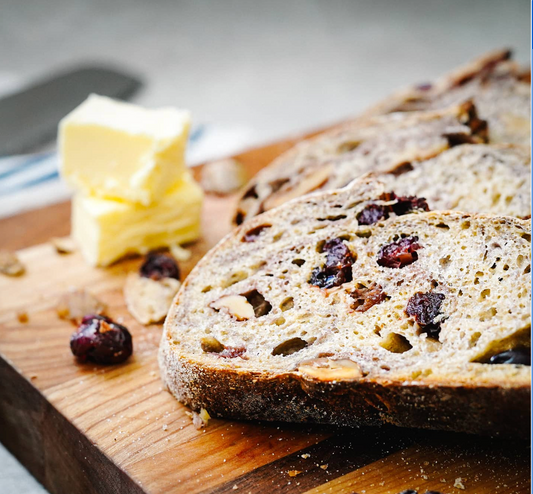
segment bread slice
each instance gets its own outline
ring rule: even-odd
[[[195,409],[205,408],[214,417],[327,423],[350,426],[388,424],[489,434],[528,435],[530,412],[530,366],[514,364],[497,364],[511,355],[523,363],[530,349],[530,221],[508,217],[449,212],[427,212],[423,199],[397,197],[376,179],[364,178],[340,190],[311,194],[256,217],[232,232],[199,262],[182,286],[167,316],[159,352],[162,379],[177,399]]]
[[[530,144],[531,134],[531,103],[530,70],[525,70],[511,60],[512,51],[504,49],[492,51],[454,70],[435,81],[416,85],[399,91],[365,112],[363,116],[402,111],[416,111],[440,109],[472,99],[476,106],[480,117],[488,122],[489,142],[496,143],[510,143],[526,145]]]
[[[239,224],[253,216],[277,206],[288,200],[316,190],[337,188],[346,185],[355,178],[370,171],[383,173],[414,161],[431,158],[452,147],[464,143],[481,143],[486,141],[486,123],[479,119],[472,103],[467,102],[442,111],[403,113],[384,115],[347,125],[301,143],[277,159],[253,178],[243,192],[238,204],[235,222]]]

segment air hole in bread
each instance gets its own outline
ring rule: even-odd
[[[200,291],[203,293],[207,293],[212,290],[213,287],[210,285],[209,285],[205,287]]]
[[[499,203],[501,198],[501,194],[497,193],[498,194],[494,194],[492,198],[492,205],[495,206]]]
[[[337,148],[337,152],[338,154],[342,154],[350,152],[354,150],[361,145],[361,141],[348,141],[341,143]]]
[[[414,169],[413,165],[409,162],[405,162],[399,164],[393,169],[388,172],[390,174],[397,177],[404,174],[414,170]]]
[[[298,259],[292,259],[292,264],[294,264],[300,267],[305,264],[306,261],[303,259],[296,258]]]
[[[241,240],[241,241],[246,242],[254,242],[261,236],[264,231],[268,230],[272,226],[269,224],[264,224],[253,228],[247,231],[243,236]]]
[[[359,230],[355,232],[355,235],[360,238],[367,238],[371,237],[372,233],[370,230]]]
[[[406,337],[397,333],[389,333],[385,339],[379,345],[386,350],[392,353],[404,353],[410,350],[412,346]]]
[[[480,322],[484,322],[489,320],[495,317],[497,313],[497,309],[493,307],[481,313],[479,318]]]
[[[254,199],[258,199],[259,197],[257,193],[256,187],[255,185],[251,187],[242,195],[243,199],[250,198]]]
[[[481,291],[479,298],[480,301],[486,299],[491,294],[491,290],[489,289],[485,289]]]
[[[278,241],[283,237],[284,233],[283,231],[274,235],[273,239],[272,240],[273,242],[277,242]]]
[[[519,235],[527,241],[527,242],[531,242],[531,235],[526,233],[523,233]]]
[[[248,277],[248,273],[244,271],[236,271],[231,274],[229,278],[222,283],[222,288],[227,288],[239,282],[244,280]]]
[[[272,351],[272,356],[286,356],[291,355],[298,352],[308,346],[308,342],[299,337],[295,337],[285,341],[277,345]]]
[[[272,306],[264,297],[258,290],[255,289],[240,295],[245,297],[250,305],[252,305],[254,311],[255,317],[259,317],[263,316],[267,314],[272,310]]]
[[[524,274],[529,274],[531,271],[531,266],[529,263],[524,270]]]
[[[465,221],[461,223],[461,229],[465,230],[470,228],[471,226],[471,222],[469,221]]]
[[[279,317],[274,321],[277,326],[281,326],[281,325],[285,324],[286,321],[284,317]]]
[[[451,228],[446,224],[441,222],[441,223],[436,224],[435,226],[438,228],[445,229],[445,230],[449,230]]]
[[[440,258],[439,263],[441,267],[442,268],[444,269],[448,267],[451,263],[451,257],[452,256],[448,255],[446,257]]]
[[[241,225],[244,221],[246,215],[243,211],[239,210],[235,213],[234,221],[236,225]]]
[[[214,337],[208,336],[210,337],[205,337],[201,339],[201,346],[202,350],[206,353],[218,353],[222,352],[225,348],[223,344]]]
[[[294,306],[294,301],[293,297],[288,297],[282,301],[279,307],[283,312],[292,309]]]
[[[471,348],[475,346],[481,336],[481,332],[475,332],[470,336],[469,343],[469,347]]]
[[[317,218],[318,221],[337,221],[348,218],[347,217],[347,216],[343,214],[339,215],[333,216],[328,216],[324,218]]]

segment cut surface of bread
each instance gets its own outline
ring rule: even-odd
[[[401,111],[415,111],[440,109],[470,99],[476,104],[480,118],[488,121],[489,143],[509,143],[529,145],[531,137],[531,102],[530,71],[523,69],[511,59],[511,50],[504,49],[490,52],[454,70],[433,82],[420,84],[400,91],[369,109],[364,115],[371,115]]]
[[[530,221],[508,217],[449,212],[427,212],[425,200],[392,194],[382,182],[367,177],[339,190],[312,194],[254,218],[231,233],[200,261],[183,284],[167,316],[159,353],[162,378],[172,393],[182,402],[196,409],[206,408],[211,415],[237,418],[329,423],[341,425],[391,424],[493,434],[504,433],[527,436],[529,420],[530,366],[515,364],[498,364],[507,353],[524,359],[530,348]]]
[[[388,190],[393,190],[398,195],[412,195],[425,198],[431,210],[458,210],[466,212],[499,214],[524,218],[531,215],[531,156],[529,147],[506,145],[473,145],[465,144],[448,150],[429,160],[414,162],[404,168],[401,173],[386,173],[378,175]]]
[[[380,116],[344,126],[301,143],[282,155],[253,178],[242,193],[239,201],[235,222],[239,224],[255,215],[278,206],[289,200],[317,190],[338,188],[346,185],[355,178],[367,172],[387,172],[393,169],[399,169],[413,161],[431,158],[452,147],[464,143],[483,143],[486,139],[486,123],[478,118],[475,107],[469,101],[442,111],[399,113]]]

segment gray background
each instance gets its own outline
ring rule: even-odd
[[[505,46],[513,47],[518,61],[530,63],[530,5],[528,0],[376,0],[358,1],[336,0],[272,0],[266,1],[236,0],[157,1],[67,0],[42,1],[0,0],[0,83],[6,91],[53,71],[84,62],[104,62],[117,65],[140,75],[147,84],[137,100],[146,105],[174,105],[191,109],[196,122],[249,129],[247,144],[263,143],[297,132],[323,126],[354,114],[400,86],[430,79],[490,49]],[[41,488],[0,445],[0,493],[20,494],[43,492]]]

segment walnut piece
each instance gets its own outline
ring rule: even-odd
[[[231,315],[240,321],[247,320],[255,316],[254,308],[248,301],[246,297],[241,295],[227,295],[211,303],[210,307],[218,311],[224,309]]]
[[[128,310],[137,321],[144,325],[161,322],[165,318],[173,299],[181,285],[179,281],[173,278],[163,278],[159,280],[143,277],[136,273],[130,273],[127,278],[124,290],[124,297]]]
[[[73,253],[76,249],[75,244],[71,237],[53,237],[50,241],[53,246],[58,254],[69,254]]]
[[[25,273],[25,266],[21,263],[16,254],[10,251],[2,249],[0,252],[0,273],[9,276],[19,276]]]
[[[180,262],[184,262],[190,259],[192,254],[191,251],[182,247],[178,244],[174,244],[169,247],[170,252],[175,259]]]
[[[316,358],[311,360],[305,361],[300,364],[298,370],[305,377],[314,380],[327,382],[344,381],[354,381],[359,380],[362,376],[362,372],[359,365],[351,360],[347,359]]]
[[[91,294],[82,289],[72,289],[62,295],[56,307],[56,311],[59,318],[70,320],[79,324],[83,318],[88,315],[100,315],[105,314],[108,306],[99,300]]]
[[[202,169],[201,174],[201,185],[204,191],[222,195],[230,194],[237,191],[245,185],[247,181],[247,174],[245,169],[242,164],[233,159],[225,159],[221,160],[215,161],[206,164]]]

